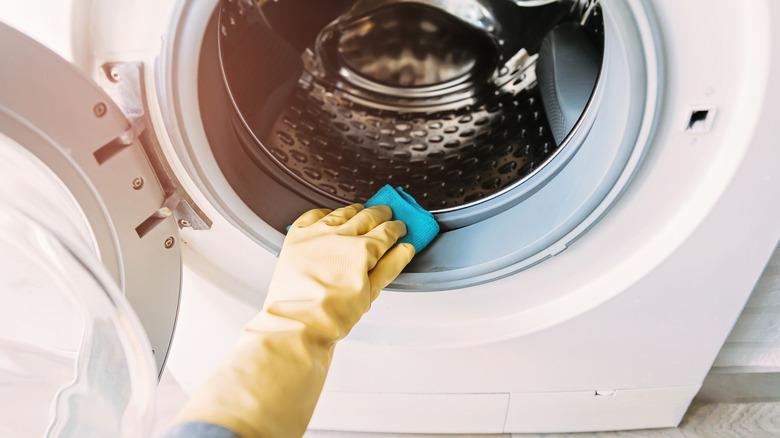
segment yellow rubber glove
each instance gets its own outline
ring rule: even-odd
[[[263,309],[244,329],[236,349],[220,369],[186,406],[178,420],[207,422],[226,427],[244,438],[263,437],[300,437],[304,433],[321,391],[331,359],[335,343],[347,335],[382,289],[388,285],[413,258],[415,251],[411,244],[394,244],[407,230],[401,221],[390,221],[393,212],[386,206],[377,206],[365,209],[359,204],[331,211],[324,209],[310,210],[293,223],[285,240]]]

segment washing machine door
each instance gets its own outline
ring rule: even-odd
[[[88,227],[95,252],[136,312],[149,338],[158,370],[162,370],[172,337],[178,306],[181,280],[180,225],[187,225],[184,219],[177,219],[174,214],[182,197],[175,191],[165,190],[145,150],[143,123],[130,120],[101,88],[78,72],[72,65],[19,31],[0,23],[0,58],[4,64],[0,71],[0,137],[5,138],[0,147],[20,147],[51,170],[78,206]],[[64,226],[64,218],[51,212],[48,226],[54,229]],[[30,188],[20,184],[12,189],[22,198],[29,195]],[[12,175],[0,175],[0,183],[14,184]]]

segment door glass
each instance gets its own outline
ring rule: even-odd
[[[147,436],[156,380],[156,374],[149,343],[136,317],[115,283],[99,261],[82,216],[70,198],[63,197],[64,186],[25,150],[0,134],[0,172],[3,182],[0,192],[0,407],[0,436],[86,437],[91,436]]]

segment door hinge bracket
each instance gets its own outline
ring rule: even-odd
[[[170,166],[161,148],[148,116],[146,95],[144,85],[144,66],[142,62],[118,62],[102,64],[98,77],[99,84],[118,106],[131,125],[125,135],[130,139],[137,139],[142,146],[149,161],[165,194],[165,198],[160,208],[160,212],[170,212],[176,220],[179,228],[191,228],[195,230],[211,229],[212,222],[185,191]]]

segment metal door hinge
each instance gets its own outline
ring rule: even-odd
[[[174,215],[179,228],[191,228],[197,230],[211,229],[212,222],[184,190],[161,150],[157,137],[148,118],[143,71],[144,67],[142,62],[104,63],[98,76],[100,85],[117,105],[131,124],[125,136],[137,139],[142,146],[149,161],[165,194],[165,198],[159,210]]]

